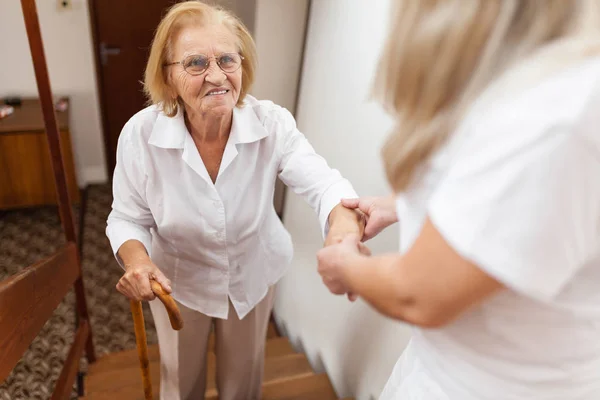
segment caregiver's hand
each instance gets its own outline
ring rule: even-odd
[[[360,210],[366,217],[366,225],[364,231],[363,241],[369,240],[378,234],[384,229],[394,223],[398,222],[394,196],[386,197],[364,197],[352,199],[342,199],[341,203],[344,207],[355,210]]]
[[[317,253],[318,269],[324,283],[333,294],[342,295],[348,293],[349,300],[353,300],[357,297],[352,293],[345,280],[345,269],[348,268],[349,261],[354,257],[359,257],[370,256],[371,252],[364,244],[360,242],[360,236],[356,235],[347,235],[340,243],[334,244],[323,248]]]

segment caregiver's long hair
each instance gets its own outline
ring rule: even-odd
[[[448,138],[469,107],[488,85],[511,66],[545,49],[575,38],[600,37],[600,0],[406,0],[397,2],[393,10],[390,33],[382,54],[380,69],[374,85],[375,95],[396,118],[397,125],[384,147],[383,153],[388,179],[395,192],[403,191],[418,180],[420,168]]]

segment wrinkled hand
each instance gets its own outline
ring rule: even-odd
[[[342,205],[347,208],[359,210],[366,215],[366,224],[362,240],[365,241],[374,237],[387,227],[392,224],[398,221],[395,206],[394,198],[390,196],[388,197],[366,197],[351,199],[342,199]]]
[[[159,269],[157,266],[150,261],[140,262],[134,264],[126,265],[126,272],[120,279],[116,286],[117,290],[131,300],[139,301],[144,300],[149,301],[154,299],[155,295],[151,289],[150,280],[155,280],[161,285],[166,292],[171,293],[171,283]]]
[[[353,301],[358,297],[349,291],[343,276],[343,269],[347,267],[347,262],[350,257],[360,255],[365,255],[370,256],[371,252],[364,244],[360,242],[359,237],[355,235],[348,235],[338,243],[323,248],[317,254],[318,266],[318,270],[326,287],[334,294],[340,295],[347,294],[349,299]]]

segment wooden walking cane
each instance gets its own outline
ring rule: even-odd
[[[142,309],[142,303],[139,301],[131,300],[130,302],[132,315],[134,323],[134,327],[137,347],[142,377],[142,381],[146,400],[151,400],[153,399],[150,375],[149,361],[145,325]],[[168,314],[172,328],[179,331],[183,326],[183,321],[177,305],[172,297],[168,293],[164,291],[162,287],[158,282],[151,280],[151,289],[164,305]]]

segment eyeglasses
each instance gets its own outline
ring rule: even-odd
[[[174,65],[181,64],[185,71],[191,75],[199,75],[205,72],[209,68],[211,59],[215,59],[216,63],[223,72],[230,73],[237,71],[240,67],[244,57],[237,53],[224,53],[212,58],[202,54],[191,55],[186,57],[181,61],[163,64],[164,67]]]

